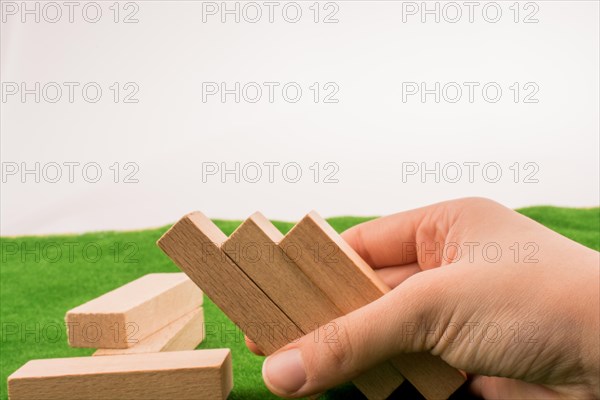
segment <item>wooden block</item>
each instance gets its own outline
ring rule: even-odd
[[[277,245],[284,237],[271,222],[260,213],[255,213],[244,222],[237,229],[223,244],[222,249],[251,280],[255,282],[274,303],[306,334],[327,323],[343,314],[315,284],[307,278],[297,265],[284,254]],[[403,376],[389,363],[385,363],[355,379],[354,384],[370,399],[386,399],[404,380]]]
[[[465,382],[466,378],[463,374],[445,362],[440,358],[429,353],[426,352],[422,353],[413,353],[403,354],[392,359],[392,364],[402,371],[404,375],[426,399],[446,399],[460,387]]]
[[[171,323],[138,343],[132,347],[125,349],[99,349],[92,355],[99,356],[126,354],[151,353],[165,351],[173,351],[194,350],[201,343],[205,336],[204,321],[204,313],[202,307],[198,308]]]
[[[158,241],[159,246],[213,301],[265,354],[270,354],[295,339],[302,336],[302,332],[281,309],[277,307],[261,289],[222,251],[221,246],[227,238],[214,223],[200,212],[195,212],[185,216],[166,232]]]
[[[318,286],[343,313],[349,313],[377,299],[390,290],[378,277],[370,267],[337,233],[326,221],[313,211],[300,221],[280,242],[280,246],[308,277]],[[427,399],[446,399],[465,381],[465,377],[438,357],[432,356],[428,352],[395,357],[391,362]]]
[[[207,350],[169,352],[140,354],[34,360],[28,362],[8,377],[8,395],[11,400],[52,399],[72,400],[113,399],[225,399],[231,391],[233,383],[231,356],[229,349],[213,349]]]
[[[312,211],[290,230],[280,243],[280,247],[294,260],[307,276],[321,288],[341,310],[344,315],[377,299],[390,290],[388,286],[383,283],[372,269],[337,233],[329,224],[316,213]]]
[[[67,312],[66,317],[69,344],[74,347],[119,348],[128,348],[154,333],[163,327],[193,310],[202,304],[202,292],[182,273],[157,273],[146,275],[138,279],[75,308]]]
[[[275,304],[304,332],[309,332],[341,315],[341,312],[329,299],[280,249],[277,245],[284,237],[271,222],[259,213],[255,213],[239,226],[223,244],[221,248],[250,279],[256,283]]]

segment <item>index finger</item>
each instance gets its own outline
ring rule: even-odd
[[[425,207],[398,213],[362,223],[351,228],[342,233],[342,236],[359,255],[373,268],[380,268],[410,264],[418,262],[418,249],[417,243],[426,243],[441,239],[443,243],[444,231],[438,222],[446,219],[444,203],[440,203]]]

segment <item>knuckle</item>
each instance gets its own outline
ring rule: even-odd
[[[492,206],[494,207],[499,206],[499,203],[489,198],[483,197],[469,197],[461,200],[462,203],[467,206],[479,208],[480,207],[488,207]]]

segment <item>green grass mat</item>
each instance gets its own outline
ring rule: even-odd
[[[1,251],[0,284],[0,319],[1,323],[0,352],[0,399],[7,399],[6,378],[29,359],[92,355],[93,349],[69,348],[63,321],[66,311],[150,272],[178,272],[177,267],[156,247],[155,242],[168,227],[162,228],[131,232],[104,232],[70,236],[62,236],[0,238]],[[235,385],[231,399],[256,399],[275,398],[264,386],[261,376],[262,358],[253,355],[245,348],[243,335],[209,299],[205,299],[205,319],[207,323],[207,338],[198,348],[228,347],[232,349]],[[600,208],[586,209],[573,209],[550,207],[531,207],[519,211],[560,233],[591,248],[600,250]],[[328,220],[337,231],[342,231],[369,218],[339,217]],[[328,393],[328,398],[361,398],[358,392],[351,384]],[[238,226],[240,222],[216,220],[216,224],[228,235]],[[284,234],[292,227],[293,223],[274,222]]]

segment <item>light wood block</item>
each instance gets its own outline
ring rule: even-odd
[[[257,284],[265,293],[301,330],[309,332],[341,315],[341,312],[329,299],[280,249],[277,245],[283,238],[283,234],[267,219],[261,213],[255,213],[239,226],[223,244],[221,248],[249,278]]]
[[[309,279],[317,285],[344,314],[351,312],[379,298],[390,290],[378,277],[366,262],[337,233],[326,221],[313,211],[300,221],[281,241],[279,245],[296,263]],[[438,357],[423,353],[417,353],[394,358],[390,362],[428,399],[446,399],[465,381],[465,377]]]
[[[355,310],[377,299],[390,290],[388,286],[380,280],[373,270],[337,233],[327,222],[316,213],[312,211],[293,227],[281,241],[280,246],[298,265],[307,276],[320,287],[323,292],[328,294],[330,298],[345,314]]]
[[[157,273],[146,275],[75,308],[67,312],[66,317],[69,344],[74,347],[117,348],[126,348],[131,347],[170,323],[200,306],[203,298],[201,290],[183,273]]]
[[[203,341],[205,336],[204,321],[204,313],[202,307],[198,308],[178,319],[144,339],[134,346],[126,349],[99,349],[92,355],[99,356],[126,354],[153,353],[155,352],[193,350]]]
[[[309,280],[299,267],[283,253],[277,245],[284,237],[271,222],[260,213],[255,213],[244,222],[237,229],[225,242],[221,248],[251,280],[255,282],[274,303],[306,334],[327,323],[343,314],[315,284]],[[387,398],[405,379],[390,363],[384,363],[354,380],[354,384],[371,400]]]
[[[185,216],[166,232],[158,241],[159,246],[213,301],[265,354],[270,354],[295,339],[302,336],[302,332],[278,306],[222,251],[221,246],[227,238],[221,230],[209,219],[200,212],[195,212]]]
[[[34,360],[28,362],[8,377],[8,393],[10,400],[52,399],[71,400],[116,399],[226,399],[233,386],[232,363],[229,349],[212,349],[205,350],[169,352],[140,354]]]

